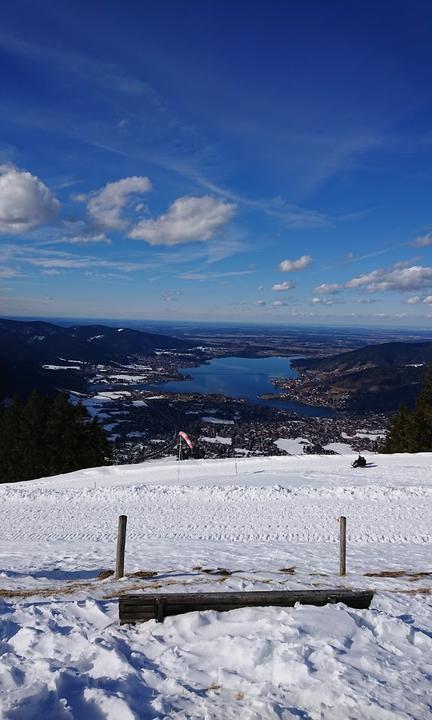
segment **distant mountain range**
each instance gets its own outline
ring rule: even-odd
[[[372,411],[390,411],[398,408],[401,404],[412,405],[417,395],[428,367],[432,362],[432,342],[409,343],[399,342],[392,342],[383,344],[366,346],[359,349],[319,359],[307,358],[295,360],[292,364],[299,370],[313,370],[319,374],[319,381],[325,392],[350,393],[349,405],[352,410],[361,412]]]
[[[417,365],[422,366],[432,363],[432,341],[414,343],[392,342],[375,345],[369,345],[358,349],[319,359],[310,358],[298,359],[292,363],[297,367],[319,369],[325,371],[342,371],[349,370],[359,367],[391,367],[400,366],[404,367]]]
[[[77,361],[95,364],[114,362],[128,363],[140,356],[154,356],[158,350],[189,351],[193,345],[185,340],[163,335],[142,332],[125,328],[115,328],[103,325],[89,325],[69,327],[62,327],[50,323],[37,321],[19,321],[0,319],[0,397],[16,394],[25,395],[34,388],[47,392],[53,391],[53,382],[58,387],[67,387],[71,389],[79,389],[84,381],[75,373],[58,370],[54,380],[52,371],[46,370],[41,366],[50,364],[59,365]]]

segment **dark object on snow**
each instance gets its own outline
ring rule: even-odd
[[[195,611],[211,610],[220,611],[227,611],[244,607],[266,607],[270,606],[285,607],[292,607],[298,602],[303,604],[323,606],[330,603],[343,603],[350,607],[362,609],[369,608],[374,592],[331,589],[321,590],[229,592],[196,593],[138,594],[119,596],[119,616],[120,624],[143,622],[153,619],[162,623],[165,617]]]
[[[362,468],[366,467],[367,464],[365,459],[363,456],[359,455],[357,459],[352,463],[352,467],[355,468]]]

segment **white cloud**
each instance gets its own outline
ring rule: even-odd
[[[181,291],[165,291],[162,295],[162,299],[166,302],[173,302],[178,300],[181,295]]]
[[[151,245],[165,245],[172,246],[195,241],[207,241],[211,239],[215,232],[228,222],[235,212],[236,206],[225,201],[208,196],[201,197],[180,197],[170,207],[167,212],[155,219],[148,219],[140,221],[129,233],[129,237],[146,241]]]
[[[105,184],[105,187],[89,195],[77,195],[73,198],[79,202],[86,202],[89,215],[98,226],[119,230],[125,229],[128,225],[127,221],[122,217],[122,213],[128,204],[130,195],[141,194],[149,191],[153,188],[150,181],[147,177],[137,176],[131,176],[117,181]]]
[[[413,296],[407,299],[406,302],[407,304],[414,305],[421,303],[422,300],[420,296],[416,295],[418,296]]]
[[[304,255],[299,258],[295,260],[286,259],[280,262],[278,269],[283,272],[288,272],[301,270],[307,268],[311,264],[312,260],[311,256],[307,255]]]
[[[272,306],[275,307],[287,306],[289,304],[284,301],[280,300],[275,300],[272,302]]]
[[[71,244],[80,244],[85,245],[93,243],[111,244],[111,239],[107,237],[105,233],[89,234],[82,234],[73,236],[69,238],[64,238],[64,242]]]
[[[311,304],[315,305],[320,304],[327,305],[331,305],[335,304],[336,301],[329,298],[318,297],[314,297],[310,300]]]
[[[295,284],[294,283],[289,281],[286,281],[281,283],[277,283],[272,286],[272,290],[276,292],[286,291],[295,288]]]
[[[411,244],[415,247],[424,247],[431,246],[432,244],[432,232],[429,232],[425,234],[425,235],[417,237]]]
[[[423,300],[423,303],[426,304],[432,304],[432,295],[428,295],[430,296],[426,296]]]
[[[265,300],[257,300],[255,304],[258,306],[265,306],[267,304]]]
[[[325,283],[318,286],[314,289],[314,292],[318,294],[332,294],[338,292],[338,291],[341,287],[341,285],[337,284],[325,284]]]
[[[391,290],[410,291],[426,287],[432,287],[432,267],[415,265],[410,267],[401,267],[399,263],[390,268],[378,269],[366,274],[355,277],[348,281],[344,286],[348,288],[356,288],[365,287],[368,292],[379,292]]]
[[[23,233],[37,226],[50,221],[59,210],[60,204],[40,179],[26,171],[22,171],[12,166],[6,165],[0,165],[0,233],[9,233],[18,234]]]
[[[10,278],[15,277],[19,275],[18,271],[15,270],[11,268],[0,268],[0,278]]]
[[[46,269],[41,271],[41,274],[47,276],[56,276],[61,274],[60,271],[59,271],[54,268],[49,268],[51,269]]]
[[[226,277],[247,275],[252,273],[256,271],[250,270],[244,270],[242,271],[234,271],[212,272],[202,272],[194,271],[182,273],[179,277],[180,279],[185,280],[202,281],[206,280],[217,279]]]

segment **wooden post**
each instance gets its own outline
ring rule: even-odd
[[[117,541],[116,564],[115,579],[121,579],[124,575],[124,569],[125,551],[126,537],[127,515],[120,515],[118,519],[118,532]]]
[[[340,545],[339,568],[339,575],[342,576],[346,575],[346,517],[342,515],[339,519],[340,527]]]

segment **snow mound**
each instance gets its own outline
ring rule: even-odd
[[[407,603],[401,597],[380,599],[371,610],[361,611],[338,605],[321,608],[301,606],[292,609],[270,608],[244,608],[227,613],[199,612],[167,619],[162,626],[152,621],[142,625],[118,627],[115,603],[85,602],[49,602],[14,607],[3,602],[0,609],[9,619],[3,631],[3,658],[1,678],[4,718],[70,720],[74,718],[105,718],[109,720],[137,720],[151,718],[258,720],[312,718],[347,720],[381,718],[399,720],[430,717],[430,679],[432,642],[426,608],[413,598]]]

